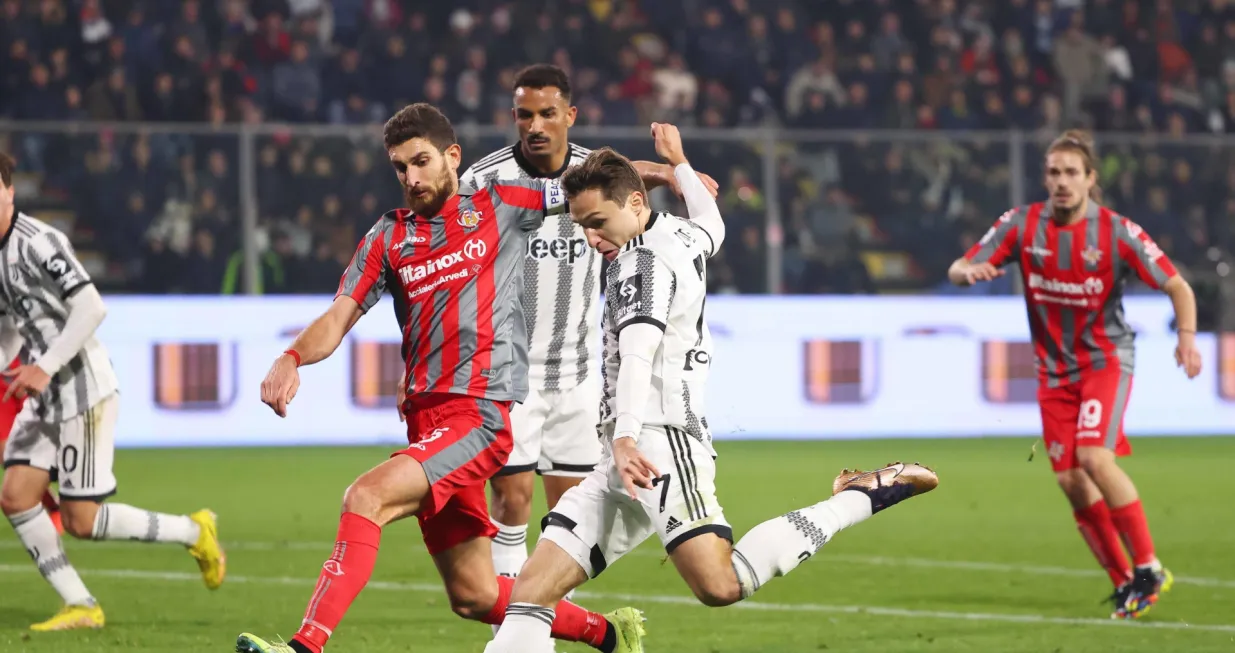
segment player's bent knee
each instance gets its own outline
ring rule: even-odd
[[[23,481],[22,466],[16,466],[9,469],[4,478],[3,484],[0,488],[0,510],[6,515],[12,515],[24,512],[39,505],[44,488],[32,480],[28,482]]]
[[[382,489],[376,484],[362,477],[348,487],[344,495],[342,511],[357,514],[383,526],[379,520],[384,502]]]
[[[519,526],[529,523],[534,487],[534,477],[530,471],[516,474],[495,477],[490,480],[491,494],[491,502],[490,511],[493,518],[500,523],[512,526]]]
[[[7,490],[0,494],[0,510],[6,515],[15,515],[26,511],[34,507],[39,503],[38,499],[27,497],[20,492]]]
[[[492,612],[498,597],[496,591],[488,592],[472,589],[450,591],[449,596],[452,611],[460,617],[470,620],[481,621]]]
[[[734,604],[741,600],[741,589],[735,577],[731,578],[717,577],[713,576],[697,580],[691,584],[691,588],[698,600],[707,607],[722,607]]]
[[[1077,449],[1077,460],[1081,468],[1090,476],[1100,475],[1117,465],[1113,451],[1100,447],[1083,447]]]

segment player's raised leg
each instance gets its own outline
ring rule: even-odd
[[[59,595],[63,603],[62,609],[48,621],[32,625],[32,629],[38,631],[63,630],[86,628],[102,628],[105,622],[102,609],[86,587],[65,553],[61,539],[39,498],[46,490],[50,481],[48,471],[32,465],[54,460],[55,450],[49,439],[44,439],[41,447],[20,449],[24,455],[33,455],[37,460],[28,461],[9,456],[0,493],[0,506],[41,574]]]

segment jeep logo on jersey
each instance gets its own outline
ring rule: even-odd
[[[588,248],[584,238],[559,238],[546,239],[537,237],[529,239],[527,247],[527,257],[539,260],[543,260],[548,258],[564,260],[571,264],[583,257]]]
[[[687,352],[684,371],[693,371],[696,366],[707,366],[710,362],[710,354],[704,350],[692,349]]]
[[[463,251],[464,255],[470,260],[483,259],[487,252],[487,245],[483,240],[475,239],[471,239],[465,245]]]

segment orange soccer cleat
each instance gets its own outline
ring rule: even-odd
[[[928,467],[915,463],[909,464],[896,462],[879,469],[868,472],[845,469],[835,479],[833,485],[833,494],[848,490],[860,491],[871,497],[873,514],[909,498],[928,492],[936,488],[939,483],[938,475]]]

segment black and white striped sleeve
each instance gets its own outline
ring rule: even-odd
[[[62,299],[67,299],[79,290],[92,282],[90,276],[75,255],[67,237],[59,231],[49,230],[39,234],[30,240],[29,252],[33,259],[30,263],[38,269],[42,280]]]
[[[472,195],[476,193],[483,184],[478,182],[478,175],[476,171],[477,165],[473,165],[466,170],[459,178],[458,191],[459,195]]]
[[[623,328],[632,324],[645,323],[664,331],[669,318],[670,308],[676,289],[676,276],[672,269],[657,255],[645,248],[635,248],[622,254],[615,262],[616,269],[610,270],[606,297],[615,331],[620,333]]]

